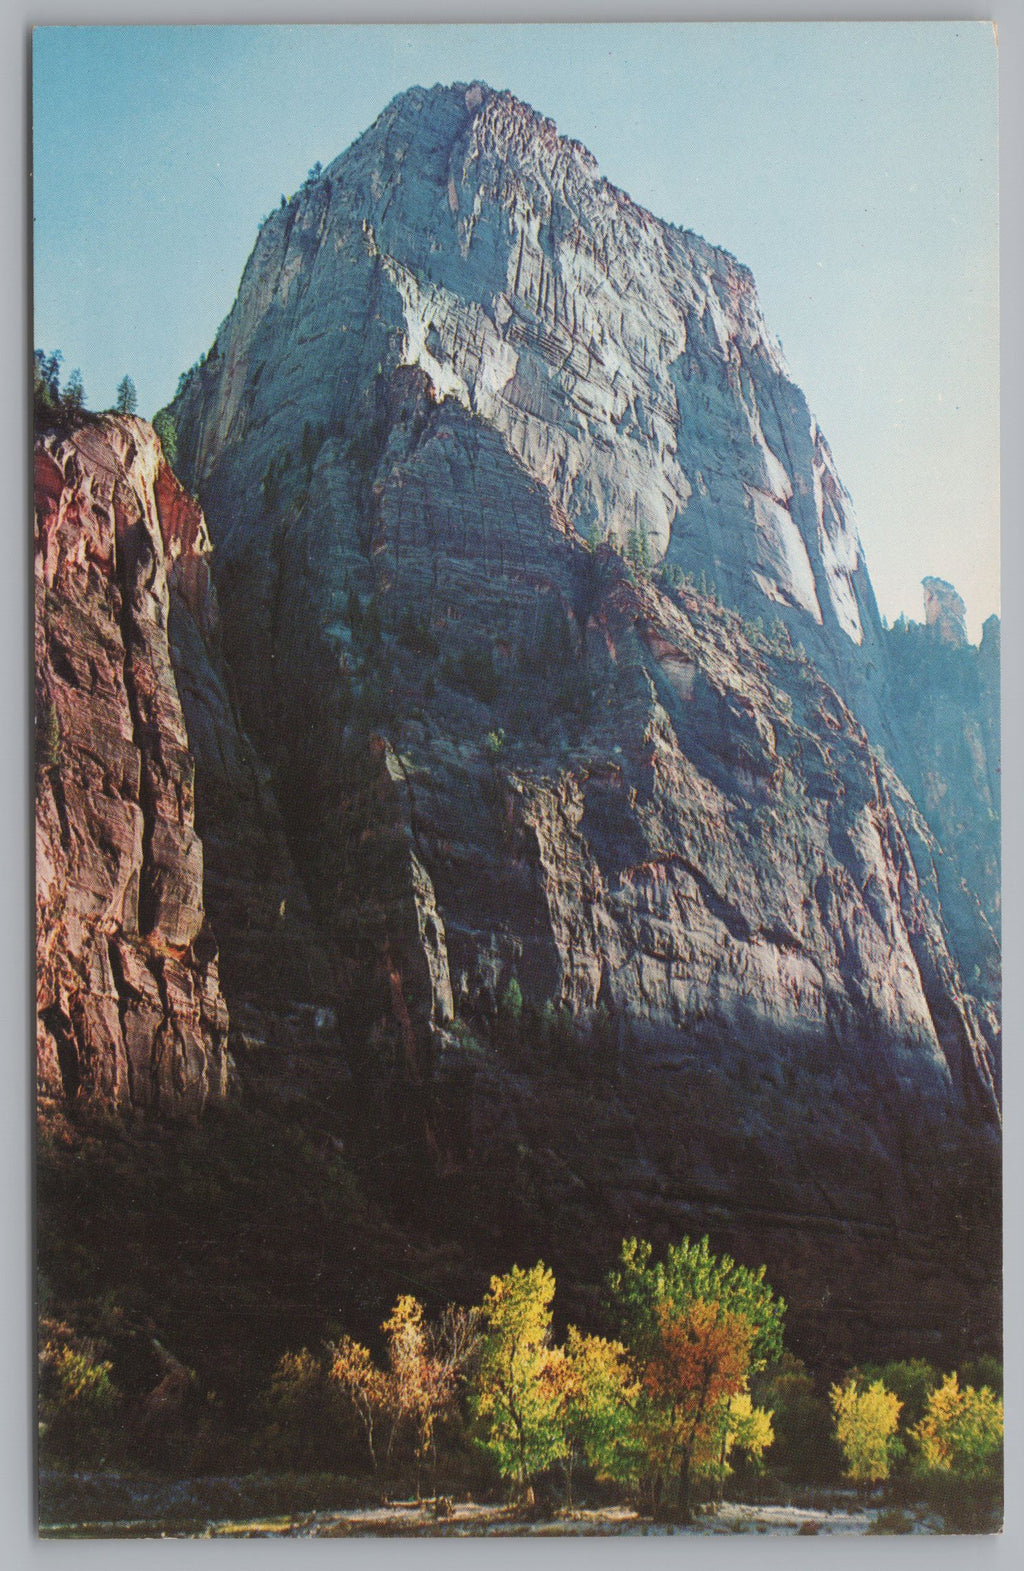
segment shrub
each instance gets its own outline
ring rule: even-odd
[[[899,1507],[880,1511],[867,1530],[868,1535],[899,1535],[908,1534],[913,1531],[913,1519]]]
[[[165,458],[172,467],[176,464],[178,456],[178,449],[177,426],[174,418],[167,409],[158,411],[154,416],[152,423],[155,431],[160,440]]]
[[[112,1363],[100,1358],[94,1342],[79,1339],[68,1325],[45,1321],[42,1325],[43,1340],[39,1352],[39,1413],[40,1437],[49,1452],[72,1457],[84,1457],[104,1443],[104,1433],[120,1403],[120,1395],[112,1379]]]
[[[881,1381],[874,1382],[864,1390],[860,1390],[855,1380],[851,1378],[844,1387],[836,1385],[831,1388],[830,1397],[836,1421],[836,1435],[846,1458],[846,1476],[854,1483],[865,1487],[888,1478],[893,1453],[893,1441],[902,1404],[892,1392],[887,1391]]]
[[[991,1476],[998,1466],[1003,1442],[1003,1403],[989,1388],[960,1387],[957,1374],[952,1372],[939,1388],[930,1393],[922,1420],[911,1432],[926,1466],[931,1469],[954,1472],[963,1480],[976,1480]]]

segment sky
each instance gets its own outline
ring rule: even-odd
[[[125,372],[138,386],[140,414],[150,415],[172,396],[179,374],[207,349],[231,305],[261,218],[298,187],[313,162],[328,163],[366,128],[395,94],[414,84],[480,79],[515,93],[593,151],[604,175],[658,215],[700,233],[752,268],[765,314],[827,438],[852,500],[882,614],[922,617],[921,577],[932,574],[953,582],[967,602],[970,637],[999,605],[996,45],[989,24],[947,23],[434,26],[42,28],[33,44],[34,343],[81,369],[90,406],[108,406]]]

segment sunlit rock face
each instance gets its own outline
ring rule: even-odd
[[[171,473],[151,426],[126,415],[40,440],[35,457],[36,719],[36,911],[39,1086],[44,1103],[60,1108],[81,1098],[123,1109],[193,1116],[228,1089],[227,1013],[218,978],[217,947],[203,911],[203,847],[194,828],[194,767],[169,651],[167,631],[172,582],[199,626],[208,626],[213,612],[207,564],[209,541],[200,509]]]
[[[748,616],[782,617],[850,700],[871,710],[869,662],[880,630],[850,504],[825,441],[762,316],[750,272],[725,252],[650,215],[602,178],[591,155],[515,98],[479,85],[410,90],[394,101],[365,135],[264,223],[231,314],[180,402],[189,472],[205,495],[255,504],[265,469],[294,441],[296,417],[351,436],[366,424],[368,391],[400,364],[421,366],[437,397],[451,398],[497,433],[577,532],[622,546],[639,537],[651,561],[675,563]]]
[[[233,1078],[225,992],[231,997],[232,1048],[289,1051],[329,1048],[333,990],[306,896],[292,863],[268,776],[242,731],[219,649],[219,613],[209,570],[210,542],[201,508],[174,476],[151,425],[132,417],[110,416],[40,438],[35,453],[36,719],[36,888],[39,1088],[47,1112],[63,1112],[83,1102],[162,1117],[192,1117],[227,1095]]]
[[[849,1226],[882,1281],[887,1243],[939,1195],[914,1131],[997,1121],[993,1020],[969,993],[943,924],[943,850],[905,783],[869,740],[888,739],[887,649],[847,498],[821,435],[762,320],[750,274],[723,251],[655,219],[601,179],[588,152],[510,96],[475,84],[403,93],[356,144],[265,220],[230,314],[175,402],[184,478],[199,491],[213,537],[225,646],[245,725],[267,765],[295,865],[328,948],[367,1141],[420,1140],[437,1169],[496,1193],[495,1238],[510,1218],[579,1217],[572,1247],[610,1248],[605,1231],[722,1225],[747,1250],[757,1207],[772,1207],[780,1269],[794,1271],[793,1236],[807,1244],[799,1290],[809,1310],[847,1267],[814,1229]],[[923,1250],[917,1294],[936,1258]]]

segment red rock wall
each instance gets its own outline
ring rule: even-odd
[[[173,476],[151,426],[133,417],[107,417],[67,435],[47,434],[37,445],[35,469],[36,851],[37,1033],[39,1092],[44,1109],[89,1099],[120,1109],[193,1116],[229,1088],[228,1015],[218,979],[217,945],[203,912],[203,848],[194,828],[193,765],[168,644],[169,574],[200,624],[215,615],[205,561],[209,543],[201,510]]]

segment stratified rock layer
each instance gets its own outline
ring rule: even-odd
[[[78,1098],[169,1115],[192,1115],[227,1092],[230,1068],[227,1046],[228,1017],[218,978],[217,947],[204,915],[202,846],[194,828],[193,765],[168,647],[167,628],[172,580],[200,626],[212,613],[206,557],[210,546],[201,512],[168,468],[152,428],[130,417],[108,417],[65,436],[49,435],[37,445],[35,463],[36,713],[37,717],[36,886],[39,1090],[44,1103],[60,1105]]]

